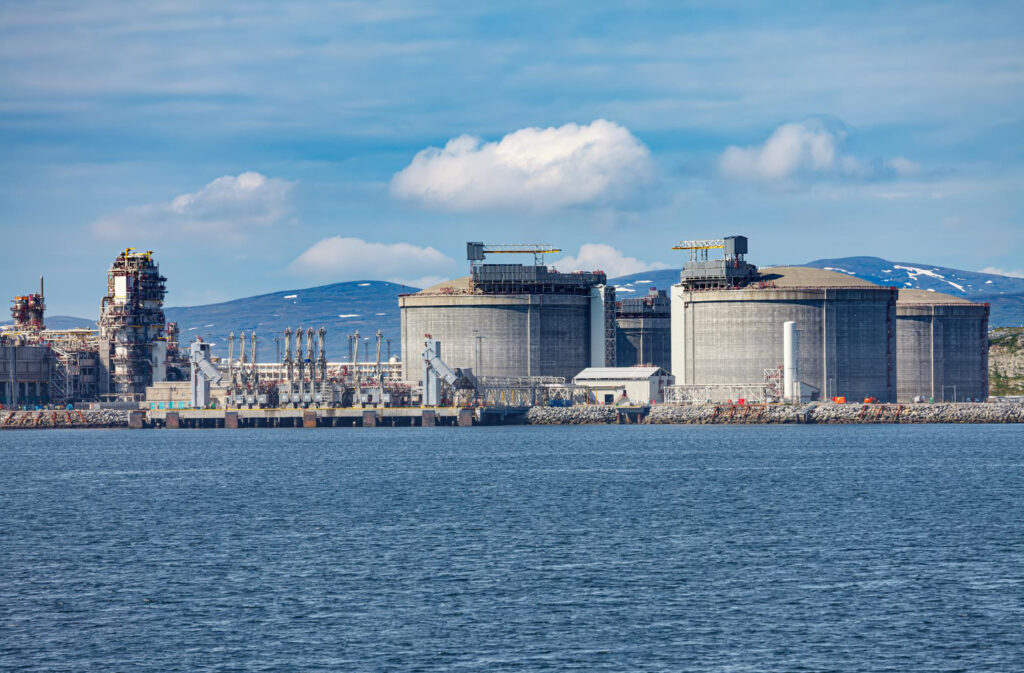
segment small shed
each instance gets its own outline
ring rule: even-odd
[[[651,366],[638,366],[636,367],[593,367],[582,370],[573,380],[574,385],[588,389],[588,398],[591,403],[602,404],[617,404],[626,403],[637,404],[660,403],[664,401],[667,387],[674,384],[674,377],[661,367]]]

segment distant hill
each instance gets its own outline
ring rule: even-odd
[[[660,290],[667,290],[673,285],[679,283],[681,269],[664,269],[660,270],[643,272],[612,278],[609,283],[615,285],[618,299],[641,296],[648,293],[649,288],[654,287]]]
[[[950,294],[979,302],[988,302],[990,306],[990,323],[991,327],[1024,325],[1024,279],[911,262],[895,262],[875,257],[849,257],[845,258],[823,259],[796,265],[830,270],[858,277],[879,285],[928,290]],[[678,282],[680,268],[637,273],[611,279],[620,297],[637,296],[651,286],[664,289]]]
[[[358,330],[361,340],[369,337],[370,355],[374,354],[376,329],[382,329],[384,339],[392,339],[391,350],[396,356],[400,350],[400,323],[397,299],[400,293],[414,292],[419,289],[382,281],[362,280],[302,289],[287,290],[215,304],[187,307],[167,307],[165,313],[168,321],[177,321],[184,344],[198,335],[213,345],[214,354],[227,355],[226,341],[228,334],[257,331],[260,361],[272,361],[276,356],[275,337],[281,337],[285,328],[325,327],[327,356],[333,361],[348,359],[348,336]],[[387,345],[385,341],[382,345],[382,358],[387,358]]]
[[[990,306],[990,326],[1024,326],[1024,279],[911,262],[895,262],[875,257],[848,257],[843,258],[815,260],[802,266],[832,270],[861,278],[880,285],[920,289],[946,293],[978,302],[988,302]]]
[[[96,320],[69,316],[57,316],[45,315],[45,324],[48,329],[61,330],[80,328],[85,328],[96,329]],[[11,319],[0,323],[0,325],[8,325],[12,323]]]

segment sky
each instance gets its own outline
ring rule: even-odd
[[[124,247],[153,250],[168,281],[168,305],[192,305],[347,280],[382,279],[420,286],[466,273],[465,242],[553,244],[565,252],[547,257],[559,270],[601,269],[613,275],[682,265],[676,241],[741,233],[750,237],[750,261],[762,265],[858,255],[1024,275],[1024,6],[1019,2],[879,3],[603,2],[191,2],[37,1],[0,3],[0,285],[9,296],[31,291],[45,273],[49,314],[96,316],[108,265]]]

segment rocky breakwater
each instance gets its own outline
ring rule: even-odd
[[[906,405],[898,404],[849,404],[812,403],[803,405],[728,405],[654,405],[645,416],[638,414],[637,410],[597,405],[584,405],[569,407],[534,407],[527,412],[527,424],[546,425],[617,424],[641,422],[651,424],[855,424],[900,423],[909,424],[942,423],[972,424],[979,423],[1024,423],[1024,403],[947,403]]]
[[[129,410],[107,410],[74,410],[0,411],[0,429],[90,428],[128,428]]]
[[[618,409],[612,406],[590,405],[579,405],[570,407],[555,407],[539,406],[530,408],[527,413],[526,424],[545,425],[615,424],[620,422],[620,414]]]
[[[804,405],[689,405],[685,406],[661,405],[654,407],[644,421],[653,424],[849,424],[884,423],[1024,423],[1024,404],[992,403],[926,404],[909,405],[893,404],[847,404],[812,403]]]

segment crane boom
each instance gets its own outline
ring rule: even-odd
[[[725,241],[722,239],[705,239],[701,240],[690,240],[681,242],[672,248],[674,250],[699,250],[722,249],[725,247]]]
[[[543,254],[562,252],[562,250],[551,244],[545,243],[517,244],[498,244],[486,245],[481,242],[467,242],[467,259],[473,264],[482,263],[487,254],[533,254],[536,266],[543,264]]]

